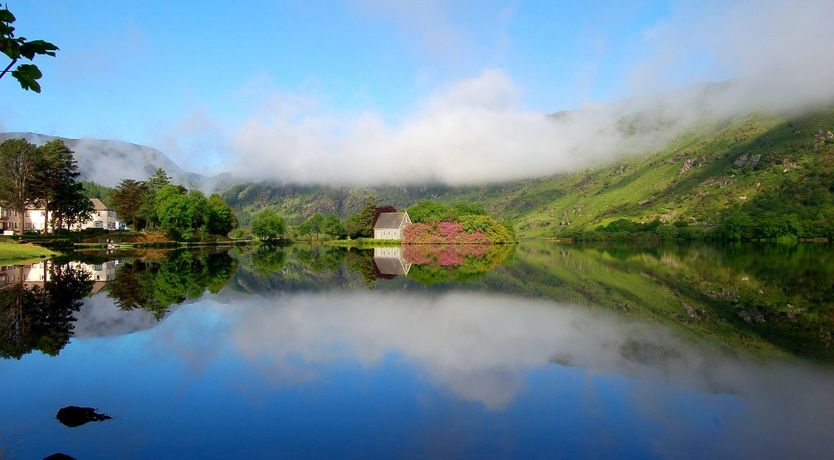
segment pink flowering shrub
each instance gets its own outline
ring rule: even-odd
[[[448,222],[439,222],[436,226],[436,233],[445,239],[454,239],[457,234],[465,232],[462,225],[458,223]]]
[[[420,244],[435,243],[432,232],[434,225],[427,223],[415,223],[407,226],[403,232],[403,243],[410,244]]]
[[[492,242],[482,231],[476,230],[467,231],[461,223],[445,222],[423,223],[419,223],[410,225],[405,228],[403,238],[403,243],[408,244],[489,244]]]

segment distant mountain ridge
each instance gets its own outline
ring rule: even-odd
[[[73,139],[28,132],[9,132],[0,134],[0,142],[9,139],[22,138],[36,145],[41,145],[54,139],[62,139],[73,152],[78,163],[82,179],[110,187],[116,186],[123,179],[145,180],[158,168],[163,168],[175,182],[190,188],[197,188],[209,191],[215,189],[225,175],[210,177],[184,170],[161,151],[150,147],[115,140],[93,139]]]

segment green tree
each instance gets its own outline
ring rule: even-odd
[[[320,232],[323,234],[332,236],[338,238],[344,238],[346,234],[345,228],[338,216],[334,215],[328,215],[323,217],[320,226]]]
[[[451,221],[455,220],[455,213],[448,207],[440,203],[428,200],[423,200],[408,208],[408,212],[411,220],[415,223],[424,223],[446,221]]]
[[[78,166],[72,152],[61,139],[55,139],[37,148],[38,157],[32,181],[34,192],[38,197],[38,204],[44,208],[45,218],[45,232],[49,232],[50,226],[54,227],[57,215],[62,213],[57,209],[57,205],[63,205],[67,200],[61,199],[78,187],[78,179],[79,175]]]
[[[213,194],[207,199],[208,211],[208,230],[211,234],[220,235],[226,235],[237,227],[238,223],[234,212],[221,196],[217,194]]]
[[[64,228],[65,223],[68,230],[75,225],[80,225],[89,220],[94,211],[92,203],[86,194],[82,184],[78,181],[68,185],[66,189],[56,196],[54,203],[54,218],[57,228]]]
[[[285,233],[285,224],[282,216],[271,209],[267,208],[258,213],[254,218],[252,224],[252,231],[254,235],[263,240],[270,242],[283,237]]]
[[[25,63],[15,66],[22,58],[32,62],[37,55],[55,56],[59,48],[53,44],[42,40],[28,40],[24,37],[15,37],[15,29],[12,25],[16,20],[15,16],[5,6],[0,9],[0,49],[11,61],[0,73],[0,79],[9,72],[19,83],[24,90],[31,90],[40,94],[41,87],[37,80],[43,76],[37,65]]]
[[[209,207],[205,196],[200,190],[192,190],[187,192],[188,216],[190,220],[191,229],[196,232],[206,233],[209,215]]]
[[[140,208],[139,213],[139,217],[145,222],[146,226],[152,229],[159,228],[160,224],[157,216],[156,197],[157,193],[164,187],[171,184],[170,179],[164,169],[158,168],[151,177],[145,181],[146,187],[146,195],[143,200],[143,204]]]
[[[373,196],[369,196],[366,200],[361,211],[357,214],[350,217],[345,224],[346,233],[353,238],[367,237],[371,237],[373,233],[374,218],[376,214],[377,202]]]
[[[192,221],[190,213],[190,205],[186,190],[183,187],[175,185],[164,185],[155,195],[154,200],[156,212],[155,217],[159,224],[159,228],[167,232],[170,238],[178,241],[187,236],[192,231]]]
[[[142,208],[147,198],[147,192],[148,188],[145,182],[128,179],[124,179],[117,187],[112,197],[113,205],[118,215],[124,220],[130,222],[132,230],[140,230],[144,227],[145,221],[141,213]]]
[[[459,216],[468,215],[488,215],[484,208],[478,205],[472,204],[457,204],[452,207],[452,212]]]
[[[113,205],[113,195],[117,189],[109,187],[89,181],[80,180],[79,182],[83,185],[85,195],[90,199],[97,198],[107,205]]]
[[[722,222],[718,229],[718,234],[724,238],[731,240],[741,240],[751,238],[752,236],[753,221],[746,213],[740,210],[735,210]]]
[[[299,234],[303,236],[317,237],[322,233],[322,225],[324,218],[320,213],[315,213],[303,222],[297,229]]]
[[[0,144],[0,203],[16,211],[19,225],[18,231],[22,234],[25,224],[25,214],[26,208],[35,204],[38,198],[36,189],[33,182],[33,178],[38,162],[37,149],[34,145],[23,139],[11,139]]]

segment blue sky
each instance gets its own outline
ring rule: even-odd
[[[10,0],[7,5],[16,16],[19,35],[49,40],[61,47],[58,57],[36,59],[44,73],[42,94],[21,91],[10,77],[0,81],[0,128],[6,131],[31,131],[70,137],[112,138],[159,147],[186,167],[202,171],[223,168],[251,143],[240,133],[261,123],[254,133],[275,132],[276,109],[291,122],[291,129],[276,142],[297,147],[258,153],[284,159],[299,155],[300,145],[310,144],[298,132],[327,118],[328,145],[334,145],[369,114],[384,127],[398,129],[439,98],[449,96],[463,82],[496,72],[510,83],[514,110],[541,114],[623,99],[645,91],[737,77],[736,58],[716,59],[723,45],[709,42],[710,29],[727,9],[725,2],[609,1],[421,1],[389,2],[380,0],[203,2],[161,1],[130,2]],[[737,3],[750,6],[790,3],[778,0]],[[819,11],[825,11],[825,1],[811,0]],[[349,147],[339,146],[340,156],[350,156]]]
[[[273,90],[316,94],[331,108],[348,111],[375,109],[394,119],[435,87],[489,68],[502,68],[524,88],[524,102],[533,108],[544,111],[575,107],[585,100],[603,100],[621,96],[622,61],[644,29],[659,21],[669,11],[665,2],[644,1],[625,7],[618,2],[605,2],[590,6],[583,2],[459,2],[449,7],[443,2],[425,2],[428,6],[385,7],[383,2],[189,2],[11,1],[8,6],[18,18],[18,31],[26,37],[48,39],[62,48],[57,59],[37,59],[45,74],[42,95],[21,92],[12,81],[1,82],[3,121],[6,130],[30,130],[68,136],[106,136],[142,142],[152,141],[153,132],[185,117],[196,108],[203,108],[223,123],[236,124],[247,107],[246,88],[268,87]],[[413,13],[425,10],[424,18],[413,19]]]

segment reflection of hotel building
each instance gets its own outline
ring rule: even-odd
[[[0,287],[23,282],[24,286],[29,287],[42,284],[50,279],[50,268],[53,262],[47,261],[31,264],[15,266],[4,266],[0,267]],[[66,265],[72,268],[78,268],[90,274],[91,279],[94,283],[93,288],[93,293],[100,291],[108,282],[114,280],[119,262],[115,260],[105,262],[101,264],[90,264],[78,262],[71,262]]]
[[[116,212],[111,210],[102,202],[97,198],[90,199],[94,209],[89,220],[72,228],[75,230],[94,228],[113,230],[119,229],[121,225],[116,216]],[[24,220],[24,231],[44,231],[48,220],[44,209],[26,209]],[[0,230],[18,232],[19,226],[19,219],[17,211],[6,208],[0,208]],[[51,220],[52,212],[49,217]]]

